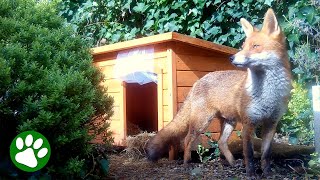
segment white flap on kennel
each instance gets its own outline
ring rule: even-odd
[[[122,51],[118,53],[116,62],[114,70],[114,77],[128,83],[133,83],[146,84],[150,82],[154,82],[157,83],[157,75],[154,71],[154,47],[143,47],[141,48],[137,48],[129,50]]]

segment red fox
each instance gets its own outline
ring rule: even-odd
[[[260,31],[254,27],[246,20],[242,18],[240,22],[245,33],[246,38],[241,50],[230,58],[232,64],[240,68],[246,68],[246,71],[235,70],[211,72],[195,82],[184,103],[174,118],[166,127],[161,130],[148,142],[146,150],[148,159],[152,161],[156,161],[165,153],[169,151],[169,146],[177,144],[184,138],[184,164],[188,163],[191,158],[190,148],[195,139],[206,129],[213,118],[217,118],[224,122],[220,138],[218,142],[219,147],[222,153],[226,158],[230,165],[234,165],[234,158],[229,149],[228,150],[227,140],[234,129],[237,121],[241,122],[243,126],[242,132],[244,161],[246,168],[247,176],[254,176],[253,151],[252,136],[256,126],[262,125],[262,134],[263,140],[261,151],[262,155],[261,160],[261,167],[265,176],[268,176],[271,172],[270,162],[271,148],[271,144],[276,128],[278,122],[287,108],[287,104],[290,96],[292,78],[285,40],[286,39],[279,26],[275,15],[272,9],[269,9],[265,15],[262,29]]]

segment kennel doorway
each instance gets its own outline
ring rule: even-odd
[[[152,82],[145,84],[141,85],[137,83],[125,83],[125,104],[126,120],[125,118],[126,124],[126,131],[127,136],[134,135],[138,134],[145,131],[149,132],[153,132],[158,130],[158,104],[157,87],[157,83]]]

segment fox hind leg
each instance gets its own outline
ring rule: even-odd
[[[190,118],[189,130],[184,142],[184,164],[187,164],[191,159],[191,148],[194,142],[199,136],[208,126],[212,120],[213,118],[212,113],[209,113],[205,111],[199,109],[199,111],[193,111],[198,113],[192,114]]]
[[[233,166],[234,164],[234,158],[228,147],[228,146],[227,142],[229,138],[235,127],[236,123],[234,122],[230,122],[226,120],[222,128],[222,130],[218,143],[220,151],[221,151],[226,158],[230,165]]]

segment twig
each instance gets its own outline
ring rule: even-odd
[[[303,168],[305,175],[307,173],[306,169],[304,165],[304,162],[300,159],[285,159],[285,161],[298,161],[301,165],[301,167]],[[289,167],[299,174],[300,174],[300,173],[296,171],[293,167],[288,164],[287,164]]]
[[[87,173],[83,179],[86,179],[87,175],[88,176],[94,171],[96,163],[94,159],[94,157],[92,153],[91,153],[93,164],[93,166],[91,170]]]

